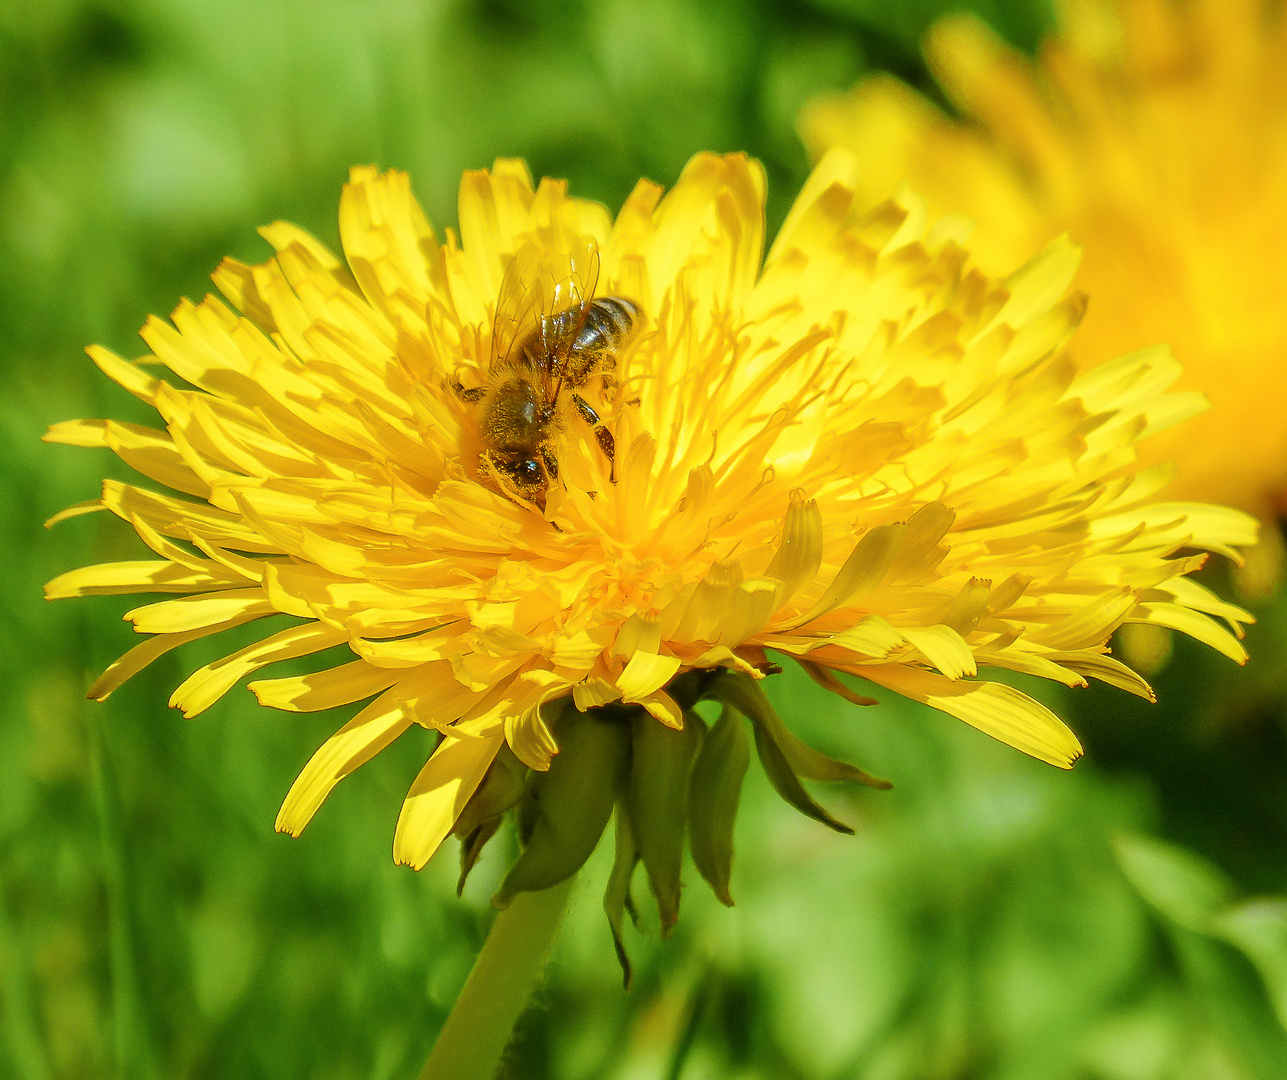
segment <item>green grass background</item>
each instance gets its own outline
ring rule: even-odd
[[[767,164],[775,226],[807,171],[791,122],[805,96],[884,67],[933,93],[915,43],[943,2],[688,0],[555,2],[358,0],[42,0],[0,7],[0,552],[0,1076],[20,1078],[398,1078],[415,1076],[487,930],[489,893],[513,848],[503,836],[487,852],[462,900],[455,899],[452,849],[419,874],[391,865],[390,842],[399,803],[430,745],[417,730],[340,786],[300,841],[274,835],[270,823],[296,771],[344,716],[269,714],[241,689],[191,723],[164,706],[182,674],[214,655],[197,647],[163,659],[100,706],[83,700],[88,681],[131,643],[124,597],[45,604],[39,585],[67,568],[136,551],[128,531],[92,516],[45,531],[40,522],[125,470],[106,454],[40,444],[48,423],[77,416],[148,417],[82,356],[90,341],[136,356],[141,322],[209,289],[206,276],[224,254],[265,258],[255,225],[287,217],[334,244],[337,193],[351,163],[405,167],[436,226],[452,225],[459,172],[513,154],[615,208],[641,174],[669,184],[695,150],[748,150]],[[523,1020],[507,1074],[526,1080],[780,1078],[798,1080],[1278,1080],[1287,1075],[1287,761],[1282,710],[1287,610],[1274,598],[1258,609],[1247,670],[1180,642],[1153,707],[1108,689],[1051,697],[1086,741],[1088,755],[1071,774],[1039,764],[946,718],[892,699],[865,711],[832,700],[790,674],[774,681],[779,708],[815,744],[894,780],[894,792],[829,790],[823,797],[859,829],[838,837],[780,805],[753,767],[739,824],[733,910],[722,909],[692,872],[675,936],[633,935],[637,986],[623,994],[600,906],[605,851],[591,860],[536,1008]],[[1052,17],[1036,0],[974,7],[1019,46],[1031,49]]]

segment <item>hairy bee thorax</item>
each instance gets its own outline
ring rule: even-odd
[[[516,375],[495,385],[484,398],[482,421],[480,426],[482,437],[499,450],[532,447],[537,445],[550,435],[555,434],[559,426],[557,403],[546,400],[538,384],[524,375]]]

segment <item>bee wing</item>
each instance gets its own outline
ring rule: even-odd
[[[566,250],[556,251],[534,241],[525,244],[512,259],[504,277],[498,298],[492,336],[491,369],[516,363],[510,354],[532,334],[536,335],[535,354],[542,360],[543,392],[551,401],[561,388],[555,374],[562,354],[569,349],[582,325],[587,307],[597,285],[600,266],[598,246],[592,237],[582,236]],[[574,315],[561,319],[555,317],[574,311]]]
[[[583,310],[592,298],[596,287],[600,268],[600,259],[597,244],[590,236],[581,236],[572,246],[569,252],[551,263],[547,269],[551,279],[550,306],[546,313],[554,315],[578,306]]]
[[[580,236],[556,262],[553,258],[547,268],[549,287],[548,305],[541,323],[542,353],[549,361],[543,369],[543,391],[547,401],[556,400],[562,389],[564,363],[583,325],[596,288],[600,269],[600,258],[597,244],[591,236]]]
[[[528,243],[512,258],[504,276],[497,300],[492,333],[490,367],[493,371],[507,361],[514,346],[540,325],[544,301],[542,284],[544,255],[537,245]]]

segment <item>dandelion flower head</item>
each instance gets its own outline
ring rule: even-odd
[[[1078,253],[1062,240],[1004,280],[972,270],[955,221],[933,223],[915,198],[861,208],[856,161],[840,150],[823,158],[764,256],[764,170],[743,155],[694,157],[671,192],[641,181],[616,216],[507,160],[462,179],[458,230],[433,231],[402,173],[355,168],[340,203],[341,258],[291,224],[262,230],[276,254],[259,266],[226,260],[213,276],[220,292],[143,327],[150,354],[133,363],[94,346],[93,362],[160,415],[156,428],[91,419],[55,424],[49,441],[113,450],[148,482],[105,482],[101,496],[69,513],[106,509],[130,524],[154,557],[75,569],[48,584],[48,594],[164,593],[125,615],[145,638],[102,675],[90,692],[99,699],[170,648],[272,615],[292,624],[193,672],[170,701],[190,717],[269,664],[347,645],[353,659],[309,674],[251,681],[261,704],[292,713],[365,703],[311,758],[284,800],[277,827],[298,834],[342,778],[417,724],[443,733],[400,810],[395,858],[420,868],[504,768],[554,776],[572,716],[630,715],[637,730],[630,765],[604,749],[606,809],[649,759],[648,740],[688,730],[695,689],[717,684],[724,705],[757,721],[757,745],[780,789],[808,808],[795,776],[863,778],[776,728],[757,686],[786,657],[830,689],[862,702],[847,676],[933,706],[1041,759],[1066,768],[1081,752],[1074,734],[1045,706],[987,673],[1000,668],[1079,687],[1093,677],[1150,698],[1147,683],[1107,653],[1106,639],[1124,621],[1180,629],[1241,662],[1240,625],[1248,617],[1188,578],[1210,550],[1231,556],[1254,540],[1255,521],[1232,509],[1154,501],[1165,472],[1138,468],[1136,444],[1202,407],[1193,395],[1166,393],[1179,370],[1164,348],[1150,348],[1080,372],[1066,351],[1085,302],[1070,291]],[[488,384],[501,283],[519,251],[598,253],[597,295],[630,298],[640,320],[610,379],[585,391],[616,447],[610,463],[588,422],[564,424],[543,508],[480,476],[477,408],[461,390]]]

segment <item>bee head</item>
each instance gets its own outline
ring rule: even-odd
[[[541,457],[523,453],[505,454],[485,451],[482,456],[485,467],[495,480],[497,487],[501,493],[533,504],[544,510],[547,490],[552,479],[546,463]]]

